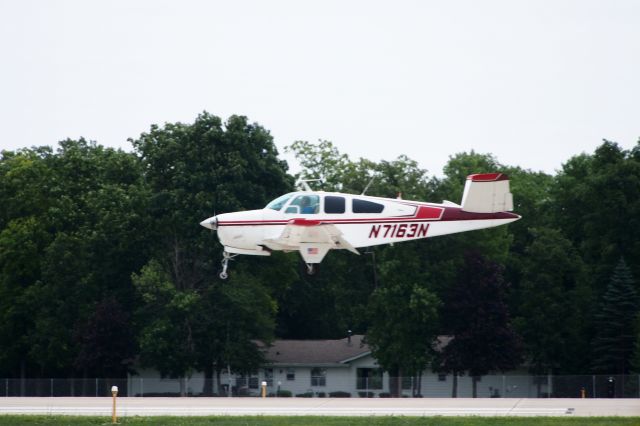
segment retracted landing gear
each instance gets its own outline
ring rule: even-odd
[[[222,266],[222,270],[219,275],[219,276],[222,280],[226,280],[228,278],[227,267],[228,269],[229,260],[230,260],[237,256],[237,254],[232,255],[226,251],[224,251],[223,254],[223,258],[221,262]]]

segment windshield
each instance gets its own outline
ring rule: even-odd
[[[270,202],[265,208],[267,208],[272,209],[277,211],[281,210],[284,205],[294,194],[295,193],[290,193],[281,196]]]

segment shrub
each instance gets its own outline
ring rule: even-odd
[[[306,392],[304,393],[296,394],[296,397],[306,398],[310,398],[313,397],[313,392]]]
[[[288,390],[279,390],[277,393],[277,397],[292,397],[292,392]]]
[[[390,398],[391,396],[392,395],[388,392],[381,392],[379,395],[380,398]]]
[[[351,396],[352,395],[348,392],[340,391],[334,391],[336,392],[331,392],[329,393],[329,397],[336,398],[350,398]]]
[[[358,394],[360,398],[373,398],[374,396],[374,392],[366,391],[368,392],[363,391],[359,391]]]

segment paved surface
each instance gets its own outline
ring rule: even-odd
[[[286,398],[117,398],[118,417],[163,415],[184,416],[229,415],[322,415],[345,416],[482,416],[640,416],[640,399],[469,399],[465,398],[451,399],[396,399]],[[111,416],[111,398],[55,397],[51,398],[26,397],[0,397],[0,414],[92,415]]]

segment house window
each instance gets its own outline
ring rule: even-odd
[[[447,375],[444,373],[439,373],[438,376],[438,381],[442,382],[446,382]]]
[[[332,196],[325,196],[325,203],[324,210],[325,208],[325,213],[330,214],[340,214],[345,213],[345,201],[344,197]]]
[[[312,368],[311,371],[311,386],[326,386],[326,369],[322,368]]]
[[[265,381],[267,382],[267,386],[271,387],[272,385],[273,387],[273,369],[271,368],[267,368],[269,369],[264,369],[264,373]]]
[[[379,368],[358,368],[356,371],[356,388],[360,390],[361,389],[367,390],[368,389],[382,389],[383,381],[383,370]]]
[[[294,381],[295,379],[295,369],[293,368],[287,368],[286,373],[286,380],[290,381]]]
[[[243,374],[242,376],[236,377],[236,386],[239,388],[243,388],[258,389],[258,381],[259,383],[258,377],[250,375],[247,375],[249,376]]]
[[[353,199],[352,208],[353,213],[381,213],[384,209],[384,205],[364,200],[358,199]]]

